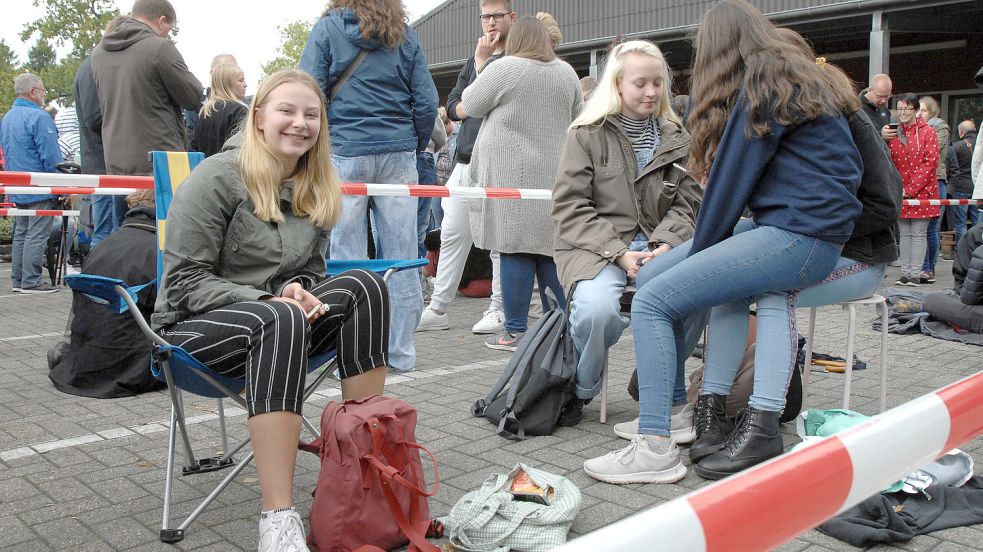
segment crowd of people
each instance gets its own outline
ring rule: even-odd
[[[414,332],[450,329],[449,312],[472,245],[491,252],[492,281],[489,307],[471,329],[489,348],[513,352],[524,335],[535,294],[545,308],[567,308],[577,357],[574,397],[563,407],[561,426],[580,423],[584,405],[599,393],[608,350],[630,325],[619,303],[628,285],[637,287],[631,307],[638,380],[639,417],[614,427],[629,445],[584,463],[587,474],[610,483],[671,483],[685,476],[679,444],[687,444],[694,471],[709,479],[725,477],[783,453],[779,421],[797,354],[796,309],[867,297],[882,286],[888,264],[900,260],[899,286],[934,283],[942,209],[928,204],[902,205],[902,199],[970,198],[982,159],[973,120],[958,123],[954,141],[934,97],[894,93],[889,75],[876,75],[859,95],[844,72],[817,55],[798,33],[775,26],[746,0],[721,0],[704,15],[697,36],[688,97],[674,96],[670,67],[657,45],[641,40],[615,41],[597,78],[582,78],[554,52],[563,39],[559,23],[548,13],[519,17],[509,0],[476,0],[482,33],[442,108],[423,49],[398,0],[332,0],[312,30],[296,69],[270,74],[248,98],[243,71],[229,53],[214,56],[207,89],[191,74],[169,35],[178,19],[168,0],[136,0],[129,15],[115,18],[75,76],[75,109],[59,126],[46,112],[42,79],[25,73],[13,81],[17,99],[0,126],[6,170],[53,173],[66,160],[79,162],[85,174],[151,175],[148,151],[202,151],[206,158],[177,191],[170,209],[157,296],[141,303],[155,330],[221,375],[247,380],[248,421],[262,493],[259,550],[305,550],[303,523],[293,507],[293,477],[308,355],[336,350],[343,398],[355,399],[382,392],[387,370],[406,372],[416,368]],[[130,273],[123,265],[139,262],[146,274],[147,254],[103,255],[121,225],[153,247],[146,228],[153,200],[97,196],[92,200],[92,273]],[[554,201],[480,200],[341,195],[340,181],[549,189]],[[439,267],[426,305],[418,273],[403,270],[386,283],[367,270],[326,277],[324,259],[417,258],[426,231],[440,227]],[[41,259],[53,218],[18,216],[14,235],[12,289],[25,294],[58,291],[41,279]],[[959,280],[964,301],[980,301],[983,261],[976,207],[948,207],[964,261]],[[754,321],[754,387],[746,408],[735,421],[724,409]],[[687,404],[683,363],[708,327],[704,382],[694,406]],[[11,196],[21,209],[57,208],[56,196]]]

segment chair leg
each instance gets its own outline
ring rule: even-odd
[[[604,425],[607,421],[607,407],[608,367],[608,353],[606,350],[604,360],[604,365],[602,369],[602,373],[600,397],[600,416],[599,421]]]
[[[802,376],[801,380],[802,384],[802,402],[801,411],[808,410],[808,390],[811,372],[811,366],[813,347],[813,343],[816,314],[816,308],[809,308],[809,320],[805,348],[805,356]]]
[[[218,406],[218,411],[220,430],[223,446],[223,457],[227,457],[229,454],[229,443],[226,426],[226,421],[224,409],[224,402],[222,398],[217,398]]]
[[[881,372],[880,393],[880,412],[884,412],[886,408],[888,357],[887,349],[888,341],[888,307],[886,301],[882,301],[879,305],[882,311],[881,318],[881,347],[880,352],[881,360],[881,364],[880,368]]]
[[[174,460],[176,444],[177,418],[177,411],[175,406],[172,402],[171,417],[169,427],[167,460],[166,464],[165,487],[163,501],[162,524],[159,537],[162,542],[171,543],[178,542],[183,539],[183,532],[169,528],[171,498],[174,468]]]
[[[843,409],[849,409],[850,396],[851,392],[851,385],[853,365],[855,329],[856,315],[856,308],[854,304],[849,304],[844,307],[848,312],[848,331],[844,388]]]

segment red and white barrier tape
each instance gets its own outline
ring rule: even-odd
[[[136,188],[107,188],[69,187],[50,187],[28,186],[0,186],[0,194],[47,195],[128,195],[140,190]]]
[[[9,208],[0,208],[0,216],[77,216],[81,213],[76,210],[38,210]]]
[[[927,200],[909,199],[904,199],[904,204],[909,206],[922,205],[940,206],[941,205],[975,205],[983,202],[983,200],[969,199],[948,199],[944,200],[934,199]]]
[[[0,172],[0,184],[5,185],[6,193],[27,194],[94,195],[122,195],[140,189],[153,189],[153,178],[141,176],[77,175],[53,173],[32,173]],[[550,190],[538,189],[451,187],[428,185],[413,185],[358,183],[343,183],[341,187],[343,195],[362,196],[432,197],[453,197],[475,199],[525,199],[548,200],[552,197]]]
[[[848,430],[657,507],[639,513],[574,540],[557,550],[561,552],[592,552],[596,550],[641,550],[653,548],[653,543],[666,550],[709,551],[761,551],[775,548],[858,503],[955,447],[960,446],[983,433],[983,371],[886,412]]]

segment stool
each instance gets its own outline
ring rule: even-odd
[[[844,388],[843,409],[849,409],[854,352],[854,341],[856,326],[856,306],[873,305],[876,311],[879,305],[881,309],[880,386],[880,413],[886,409],[886,389],[888,364],[887,357],[888,319],[888,306],[885,298],[878,294],[874,294],[868,298],[835,303],[848,312],[848,328],[846,362]],[[805,363],[802,378],[802,407],[803,411],[807,408],[808,388],[810,376],[816,311],[814,307],[810,308],[808,332],[805,347]]]

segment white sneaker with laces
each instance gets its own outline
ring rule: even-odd
[[[446,330],[450,328],[449,317],[448,313],[438,313],[429,305],[422,311],[421,319],[416,329],[417,332],[427,331]]]
[[[490,308],[483,313],[482,317],[472,328],[473,334],[494,334],[504,329],[504,312],[498,309]]]
[[[304,526],[300,516],[293,508],[268,514],[262,513],[259,527],[260,535],[258,547],[258,552],[310,552],[306,542]]]
[[[691,404],[687,403],[679,412],[671,415],[670,426],[670,433],[673,440],[679,444],[689,444],[696,440],[696,432],[694,420],[695,407]],[[634,420],[617,424],[613,428],[616,435],[625,439],[632,440],[638,435],[638,429],[639,419],[635,418]]]
[[[638,435],[629,445],[622,449],[584,462],[585,472],[592,477],[604,482],[617,484],[638,483],[673,483],[685,477],[687,470],[679,458],[679,450],[675,443],[669,440],[667,450],[663,453],[653,451],[642,435]]]

